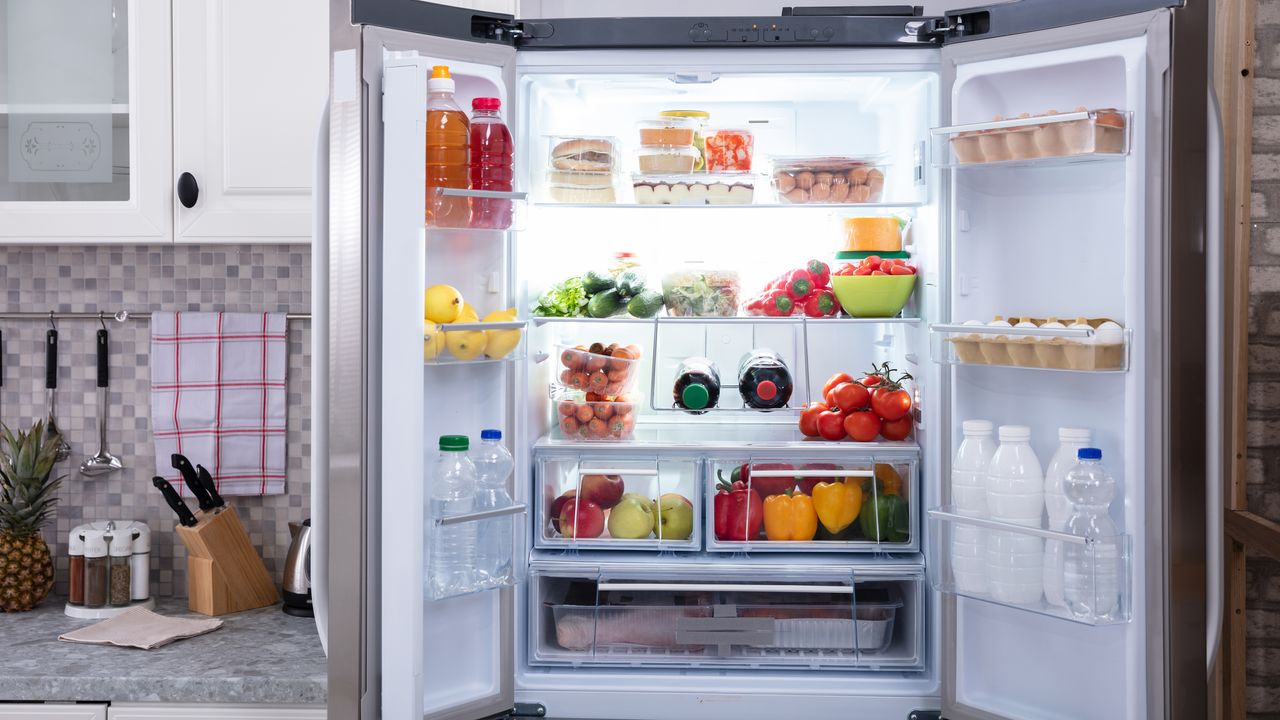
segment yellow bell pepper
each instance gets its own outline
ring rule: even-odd
[[[858,518],[863,499],[859,484],[846,479],[831,483],[825,482],[817,484],[813,489],[812,494],[817,516],[825,529],[833,534],[843,531]]]
[[[787,494],[771,495],[764,500],[763,512],[764,528],[768,540],[808,541],[813,539],[817,530],[817,515],[812,497],[801,494],[793,494],[789,490]]]
[[[870,497],[872,493],[872,482],[877,483],[877,495],[902,495],[902,477],[892,465],[886,464],[875,464],[874,469],[874,481],[868,478],[863,481],[862,485],[865,497]]]

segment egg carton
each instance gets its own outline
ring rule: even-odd
[[[1054,113],[1009,119],[1039,121],[1034,124],[1024,124],[1006,127],[998,125],[1006,121],[999,119],[991,125],[997,126],[960,131],[949,139],[959,164],[989,163],[1051,157],[1065,157],[1092,154],[1123,154],[1127,152],[1127,138],[1128,114],[1112,109],[1087,110],[1079,107],[1075,112],[1058,115]]]
[[[1099,336],[1087,338],[1019,335],[1015,327],[1006,334],[957,334],[945,339],[951,343],[958,361],[965,364],[979,364],[1065,370],[1120,370],[1125,366],[1125,342],[1099,342]],[[1086,318],[1085,322],[1095,330],[1105,322],[1116,322],[1108,318]],[[1038,327],[1050,321],[1042,318],[1026,318]]]

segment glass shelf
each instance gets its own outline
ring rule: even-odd
[[[516,362],[526,357],[526,333],[527,321],[505,321],[501,322],[477,322],[438,324],[433,326],[434,334],[430,332],[424,333],[424,365],[429,366],[487,365]],[[507,349],[510,342],[509,332],[520,333],[516,343]],[[500,347],[499,352],[506,350],[500,356],[494,357],[489,354],[494,347]],[[458,353],[475,354],[467,357]],[[451,338],[450,333],[461,333]]]
[[[950,168],[1008,166],[1057,165],[1122,159],[1128,154],[1132,113],[1110,110],[1082,110],[1073,112],[936,128],[931,130],[933,142],[932,155],[936,166]]]
[[[935,589],[946,593],[1088,625],[1124,624],[1131,618],[1130,589],[1131,537],[1123,534],[1109,537],[1087,538],[1039,527],[1029,527],[983,518],[968,517],[947,506],[928,510],[933,549],[932,582]],[[1014,567],[991,567],[990,561],[1001,557],[992,550],[996,545],[1007,550]],[[995,584],[990,581],[995,570],[1008,574],[1007,582]]]
[[[653,210],[661,212],[693,209],[705,211],[753,209],[773,209],[786,208],[791,211],[805,212],[843,210],[861,210],[881,208],[921,208],[925,203],[918,201],[906,202],[852,203],[806,203],[802,204],[782,203],[759,203],[714,205],[698,204],[650,204],[628,203],[560,203],[549,201],[535,201],[530,204],[538,208],[610,209]]]
[[[1127,372],[1132,334],[1131,329],[1124,329],[1121,341],[1117,343],[1099,343],[1096,329],[1070,328],[1053,329],[954,324],[932,324],[930,330],[932,359],[943,364],[1006,367],[1034,370],[1103,373]],[[1093,319],[1090,324],[1100,323],[1105,319]]]
[[[907,459],[918,457],[921,449],[914,441],[882,441],[871,443],[860,443],[849,440],[833,441],[805,437],[793,421],[783,424],[735,423],[708,423],[699,427],[696,433],[690,432],[684,415],[670,417],[673,422],[639,422],[629,440],[612,443],[603,443],[562,437],[557,429],[537,441],[535,447],[587,452],[605,449],[610,452],[625,452],[629,450],[666,449],[674,450],[691,449],[704,452],[742,451],[745,446],[751,450],[794,451],[812,458],[861,455],[878,458]]]
[[[822,326],[836,325],[914,324],[921,320],[916,317],[869,318],[837,317],[813,318],[806,316],[792,316],[778,317],[756,316],[704,317],[686,317],[659,316],[652,318],[638,318],[624,315],[606,318],[570,317],[534,317],[531,321],[536,326],[565,323],[646,324],[682,324],[687,325],[710,324],[760,324],[789,325],[814,324]]]

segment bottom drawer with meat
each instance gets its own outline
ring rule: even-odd
[[[856,577],[851,573],[846,579],[818,578],[756,582],[746,575],[718,581],[688,577],[662,580],[628,577],[535,574],[531,600],[538,604],[531,642],[531,664],[611,665],[615,666],[766,667],[909,669],[921,667],[922,576],[918,575]],[[756,572],[758,576],[777,577],[777,573]]]

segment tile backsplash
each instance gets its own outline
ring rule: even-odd
[[[0,312],[99,312],[168,310],[310,312],[310,249],[305,246],[221,246],[173,245],[165,246],[0,246]],[[78,473],[79,462],[97,451],[95,335],[100,325],[94,320],[59,320],[59,377],[56,404],[57,421],[72,447],[72,457],[55,471],[66,476],[59,494],[57,520],[44,531],[56,558],[55,594],[66,595],[67,532],[86,520],[126,519],[146,521],[152,530],[152,592],[158,596],[186,596],[185,551],[173,532],[174,516],[150,481],[156,470],[149,423],[149,325],[146,320],[108,321],[110,361],[108,449],[123,460],[124,470],[92,480]],[[286,494],[273,496],[230,498],[278,585],[290,540],[287,522],[309,516],[310,458],[310,320],[290,320],[288,328],[289,343]],[[0,418],[9,425],[26,425],[47,413],[44,385],[44,341],[47,321],[0,321],[3,340],[3,386],[0,390]]]

